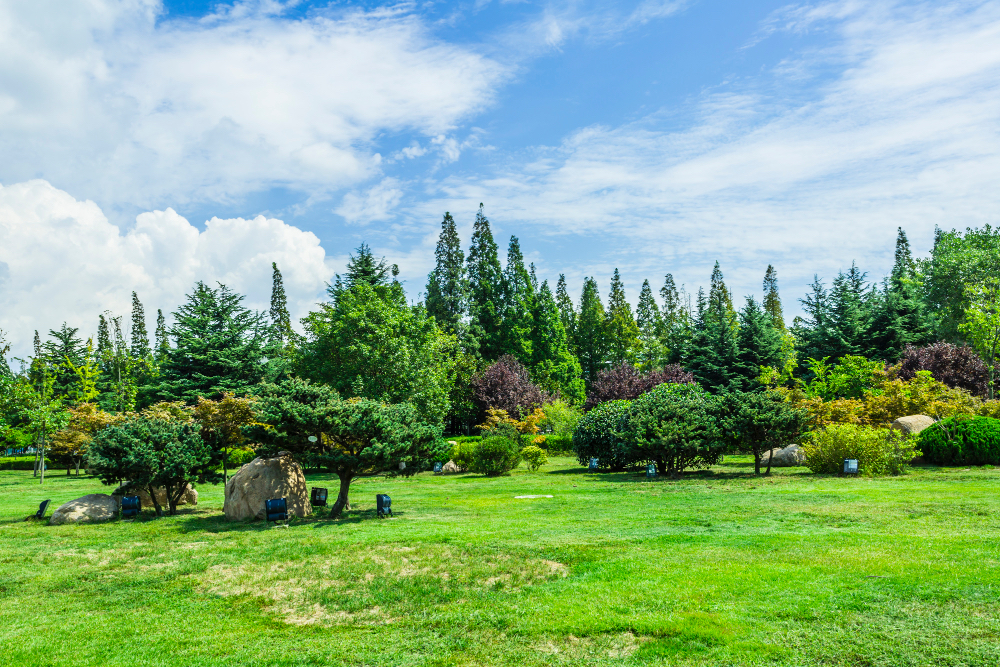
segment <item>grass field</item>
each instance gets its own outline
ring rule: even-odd
[[[681,480],[648,481],[636,474],[590,474],[570,459],[555,459],[536,474],[520,469],[508,478],[487,479],[471,475],[360,480],[352,488],[355,508],[338,522],[315,516],[282,529],[224,521],[221,487],[199,487],[200,504],[173,517],[96,525],[56,526],[21,521],[46,497],[56,505],[90,492],[107,492],[98,481],[53,471],[41,489],[28,472],[0,471],[0,665],[373,665],[948,665],[1000,666],[1000,469],[918,469],[907,477],[871,480],[814,476],[802,468],[779,470],[771,479],[753,479],[747,457],[728,457],[725,464]],[[385,521],[374,518],[375,493],[390,493],[396,517]],[[332,476],[313,475],[309,482],[334,487]],[[522,494],[552,494],[554,498],[514,499]]]

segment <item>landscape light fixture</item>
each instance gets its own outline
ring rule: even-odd
[[[328,489],[320,487],[312,487],[311,492],[311,504],[314,506],[320,506],[324,507],[327,505]]]
[[[51,501],[50,499],[46,499],[40,504],[38,510],[34,516],[35,519],[40,520],[44,519],[47,508]]]
[[[436,462],[434,463],[434,467],[433,469],[434,473],[441,473],[443,469],[443,464],[440,462]]]
[[[285,498],[278,498],[276,499],[270,499],[265,501],[265,516],[266,522],[288,521],[287,502]]]
[[[597,470],[599,462],[598,458],[591,457],[589,462],[588,469],[591,470]]]
[[[141,511],[141,501],[139,495],[136,495],[123,497],[121,503],[121,517],[124,519],[137,517]]]
[[[843,466],[843,473],[849,475],[855,475],[859,474],[859,467],[857,459],[844,459]]]
[[[390,496],[383,494],[376,494],[376,505],[377,515],[379,518],[383,518],[387,515],[392,516],[391,501]]]
[[[648,464],[646,467],[646,478],[651,479],[656,478],[658,475],[655,464]]]

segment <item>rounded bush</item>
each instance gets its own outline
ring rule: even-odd
[[[588,465],[591,458],[598,458],[598,469],[619,471],[636,464],[635,449],[627,436],[631,402],[624,400],[615,400],[601,403],[586,413],[579,421],[573,435],[573,447],[581,465]]]
[[[467,471],[471,466],[475,449],[478,441],[463,440],[454,445],[450,453],[450,458],[456,465],[460,471]]]
[[[470,471],[492,477],[503,475],[517,467],[521,459],[521,451],[517,440],[501,435],[493,435],[484,438],[476,444],[472,454],[470,467]]]
[[[909,462],[918,454],[915,438],[906,436],[897,430],[852,424],[831,424],[823,429],[813,432],[803,445],[806,456],[806,465],[813,473],[838,474],[843,473],[843,460],[854,459],[858,460],[859,473],[866,476],[897,475],[904,473]]]
[[[545,450],[535,445],[532,445],[524,448],[521,452],[521,456],[530,470],[535,472],[541,466],[548,462],[547,454]]]
[[[634,401],[631,407],[630,438],[634,443],[634,457],[655,462],[659,473],[678,477],[686,468],[708,467],[721,461],[726,447],[723,432],[719,424],[720,402],[697,385],[666,383],[658,386]]]
[[[921,431],[918,446],[927,462],[942,466],[959,465],[1000,465],[1000,418],[957,416],[941,421]]]

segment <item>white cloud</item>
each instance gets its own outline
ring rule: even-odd
[[[399,187],[399,180],[392,178],[385,178],[378,184],[363,192],[350,192],[345,195],[340,206],[334,212],[343,217],[350,223],[363,224],[388,219],[402,198],[403,192]]]
[[[770,24],[772,29],[829,29],[834,42],[785,61],[770,74],[705,94],[687,129],[676,131],[676,108],[620,127],[589,126],[570,135],[558,146],[538,149],[527,163],[505,167],[488,178],[452,178],[440,183],[438,198],[419,207],[423,217],[440,210],[473,210],[477,202],[487,202],[492,218],[521,231],[575,238],[575,249],[560,262],[550,257],[548,265],[571,275],[623,269],[634,299],[644,276],[659,281],[668,270],[689,285],[706,283],[713,261],[718,258],[736,294],[758,293],[765,266],[773,262],[781,275],[787,310],[797,310],[794,302],[816,271],[828,279],[855,259],[877,279],[890,269],[896,227],[905,227],[916,249],[930,248],[934,225],[948,228],[994,223],[1000,213],[1000,115],[1000,4],[968,1],[909,4],[837,2],[784,11]]]
[[[11,183],[40,176],[76,194],[117,206],[126,202],[143,209],[192,201],[225,201],[278,184],[314,194],[339,189],[379,174],[380,157],[372,146],[379,133],[408,131],[432,137],[451,131],[459,122],[492,103],[494,89],[508,74],[503,67],[469,49],[434,40],[419,17],[398,9],[314,14],[300,20],[280,16],[284,6],[275,2],[240,3],[201,21],[158,19],[159,3],[152,0],[0,0],[0,151],[4,156],[0,178]]]
[[[210,219],[202,232],[171,209],[140,214],[133,228],[123,235],[93,201],[79,201],[43,180],[36,180],[0,188],[0,326],[17,355],[30,354],[31,337],[37,328],[43,336],[64,321],[80,329],[83,336],[95,335],[98,315],[106,309],[129,317],[133,289],[146,307],[147,325],[152,332],[157,307],[168,313],[181,303],[197,281],[220,282],[247,296],[245,305],[260,310],[268,309],[271,287],[271,262],[276,262],[281,270],[293,320],[304,315],[321,297],[326,281],[334,272],[316,236],[276,219]]]

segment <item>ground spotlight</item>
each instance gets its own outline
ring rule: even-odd
[[[139,495],[136,495],[123,497],[121,503],[121,518],[136,518],[141,511],[141,501]]]
[[[377,515],[379,518],[383,518],[387,515],[392,516],[391,501],[390,496],[383,494],[376,494],[376,505]]]

